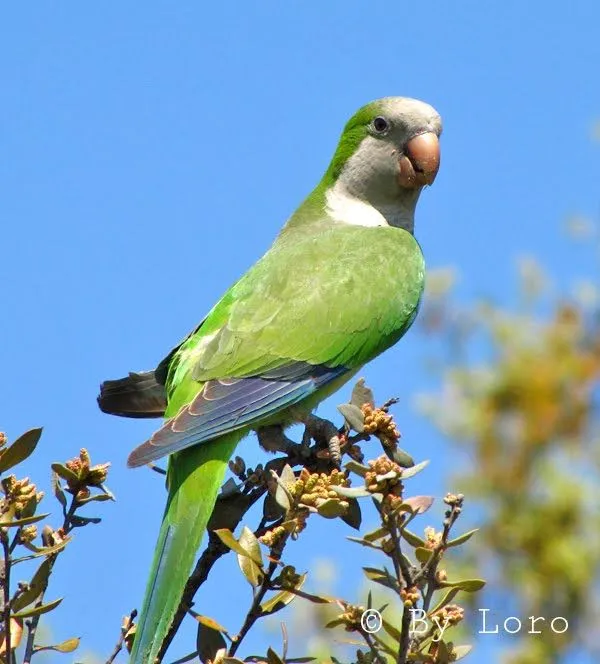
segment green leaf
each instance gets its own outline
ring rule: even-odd
[[[363,537],[366,541],[374,542],[383,538],[389,535],[389,531],[384,527],[380,527],[375,530],[365,534]]]
[[[18,527],[22,526],[36,523],[44,519],[49,516],[49,512],[44,514],[38,515],[21,518],[8,522],[0,522],[0,527]]]
[[[450,655],[447,644],[441,639],[438,643],[437,649],[436,664],[449,664],[450,660]]]
[[[55,651],[63,653],[69,653],[75,651],[78,647],[80,642],[80,638],[76,637],[65,640],[61,643],[56,645],[46,646],[34,646],[34,652],[49,651]]]
[[[401,632],[388,622],[384,619],[382,619],[382,627],[388,634],[391,637],[399,644],[401,640]]]
[[[458,646],[454,646],[453,651],[454,658],[453,661],[457,661],[463,658],[468,655],[471,651],[473,647],[472,645],[460,645]]]
[[[401,510],[404,506],[408,506],[412,514],[422,514],[426,512],[431,507],[434,502],[434,498],[431,496],[414,496],[404,500],[400,508]]]
[[[32,556],[28,556],[27,558],[33,558],[43,556],[49,556],[57,553],[66,547],[66,545],[70,542],[71,538],[69,537],[62,541],[52,546],[48,547],[37,547],[31,544],[25,545],[28,549],[34,552]]]
[[[47,559],[42,562],[29,583],[29,588],[16,597],[11,603],[11,609],[13,613],[21,610],[35,601],[44,590],[46,588],[51,569],[50,559]]]
[[[54,472],[65,481],[70,482],[76,484],[80,482],[78,475],[72,471],[63,464],[59,463],[52,463],[51,467]]]
[[[415,662],[431,664],[431,656],[424,652],[414,652],[408,654],[407,659],[408,662]]]
[[[402,479],[407,479],[415,475],[420,472],[429,464],[429,459],[408,468],[403,469],[402,476],[401,474]]]
[[[280,475],[277,479],[277,485],[275,495],[275,500],[286,513],[289,510],[294,501],[294,499],[289,490],[288,487],[292,485],[296,480],[295,474],[289,464],[286,464],[282,470]]]
[[[346,508],[337,499],[330,498],[325,500],[317,506],[317,511],[320,516],[330,519],[341,517],[346,513]]]
[[[247,555],[246,551],[239,545],[233,534],[229,529],[224,528],[222,529],[216,529],[213,531],[226,546],[233,551],[239,554],[243,555]]]
[[[77,515],[70,516],[70,523],[75,527],[81,527],[85,526],[89,524],[96,524],[101,523],[102,519],[98,517],[85,517]]]
[[[432,556],[434,552],[432,550],[425,547],[417,547],[415,550],[415,556],[419,563],[425,564],[429,561]]]
[[[210,629],[222,632],[222,633],[227,634],[227,629],[213,619],[207,616],[201,615],[189,609],[189,613],[201,624]]]
[[[344,467],[348,472],[352,472],[358,475],[363,479],[370,470],[368,466],[362,464],[354,460],[351,460],[346,463]]]
[[[98,493],[100,494],[95,494],[81,500],[77,500],[79,505],[83,505],[92,502],[97,502],[114,501],[114,497],[110,494],[104,493]]]
[[[289,590],[282,590],[276,594],[260,606],[263,615],[268,615],[273,614],[282,609],[293,601],[297,595]],[[302,587],[308,575],[303,574],[294,589],[297,590]]]
[[[346,487],[334,485],[329,488],[339,495],[344,497],[353,498],[366,497],[372,495],[364,486],[354,487]]]
[[[264,577],[264,572],[252,559],[247,556],[238,554],[238,564],[246,580],[254,587],[258,587],[262,584]]]
[[[27,518],[33,516],[37,510],[38,504],[37,494],[34,494],[27,503],[21,513],[20,518]]]
[[[296,598],[295,594],[289,591],[284,591],[279,592],[267,601],[261,604],[262,615],[271,615],[284,608]]]
[[[365,404],[370,404],[373,408],[375,405],[374,396],[373,392],[366,384],[364,378],[360,378],[354,385],[351,396],[350,403],[359,407]]]
[[[51,478],[51,484],[53,493],[63,508],[66,509],[67,505],[67,500],[64,492],[61,485],[59,475],[53,471]]]
[[[263,560],[259,542],[254,533],[246,526],[244,526],[238,541],[244,552],[243,554],[257,563],[261,568],[263,565]]]
[[[359,433],[364,432],[364,415],[359,406],[350,403],[348,404],[337,405],[337,410],[341,413],[345,420],[347,427]]]
[[[468,541],[468,540],[480,529],[476,528],[461,535],[452,540],[448,541],[447,548],[458,546]]]
[[[387,569],[382,570],[377,568],[363,567],[363,570],[368,579],[383,586],[391,589],[395,591],[399,591],[399,585],[397,579],[390,574]]]
[[[288,463],[283,468],[279,477],[281,481],[287,485],[292,484],[296,481],[296,477],[294,472],[292,468]]]
[[[267,653],[267,663],[270,664],[284,664],[283,660],[279,657],[279,655],[269,647]]]
[[[350,536],[346,538],[350,541],[361,544],[363,546],[381,551],[381,547],[375,544],[364,539],[365,538],[351,537]]]
[[[26,432],[18,438],[8,447],[3,449],[0,459],[0,474],[20,463],[29,457],[35,449],[38,443],[42,433],[42,428],[35,428]]]
[[[221,632],[205,625],[199,622],[196,641],[197,645],[197,650],[200,660],[204,663],[215,660],[215,657],[218,651],[226,647],[226,642]]]
[[[391,480],[395,479],[400,476],[399,475],[395,470],[391,470],[384,474],[377,474],[376,477],[377,482],[379,483],[383,482],[387,480]]]
[[[434,613],[448,604],[453,600],[460,591],[460,589],[456,588],[451,588],[434,607],[429,610],[428,616],[434,615]]]
[[[440,588],[448,587],[453,588],[457,588],[466,592],[475,592],[479,590],[484,587],[486,583],[485,580],[479,579],[470,579],[453,582],[446,581],[438,583]]]
[[[333,628],[337,626],[343,625],[345,624],[344,620],[340,618],[336,618],[326,623],[324,627],[328,629]]]
[[[359,502],[355,499],[348,499],[348,507],[345,513],[341,516],[341,520],[354,529],[359,530],[361,525],[362,519],[362,515],[361,508]]]
[[[416,548],[419,547],[425,547],[426,542],[421,538],[415,534],[408,530],[404,528],[401,533],[402,538],[410,545]]]
[[[272,494],[268,493],[267,494],[263,503],[263,516],[267,522],[272,522],[279,518],[284,514],[284,510],[282,508],[277,502],[275,498]]]
[[[415,464],[413,458],[405,451],[399,448],[394,449],[396,450],[385,450],[387,455],[396,463],[403,468],[409,468],[414,467]]]
[[[12,615],[16,619],[23,618],[27,618],[37,616],[51,611],[55,608],[62,602],[62,598],[60,598],[51,602],[34,607],[30,609],[26,609]]]

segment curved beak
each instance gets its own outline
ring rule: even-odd
[[[432,184],[437,174],[440,164],[440,151],[439,138],[435,132],[426,132],[411,139],[405,146],[404,152],[399,161],[400,171],[398,178],[400,186],[413,189]]]

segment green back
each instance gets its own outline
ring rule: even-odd
[[[202,326],[184,342],[171,363],[168,380],[170,398],[168,415],[173,414],[197,393],[201,383],[209,379],[258,375],[292,360],[296,360],[333,367],[342,365],[349,369],[358,368],[396,342],[410,326],[416,314],[424,283],[424,261],[419,245],[412,235],[405,230],[387,226],[365,227],[335,223],[326,220],[282,234],[268,252],[233,286],[210,312]]]

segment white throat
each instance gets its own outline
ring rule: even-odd
[[[400,202],[396,204],[382,207],[378,209],[366,201],[350,193],[339,179],[335,185],[327,190],[325,196],[325,210],[329,217],[336,221],[347,224],[371,227],[380,226],[391,226],[403,228],[413,234],[414,228],[414,222],[413,211],[408,209]]]

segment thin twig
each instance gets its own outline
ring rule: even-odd
[[[28,630],[27,638],[23,660],[23,664],[30,664],[32,658],[34,653],[34,646],[36,633],[41,614],[34,616],[26,622]],[[79,505],[75,495],[73,495],[71,501],[68,511],[65,514],[62,529],[65,536],[72,530],[71,519]],[[49,570],[46,583],[37,600],[35,606],[39,606],[43,604],[44,596],[48,586],[50,576],[54,565],[60,552],[49,556]]]
[[[380,654],[378,649],[376,645],[373,641],[372,634],[365,631],[361,631],[362,636],[369,647],[374,658],[374,660],[380,664],[386,664],[386,659]]]
[[[273,576],[278,567],[278,561],[272,561],[268,568],[262,583],[256,594],[240,631],[233,641],[229,651],[229,657],[233,657],[245,637],[256,621],[260,616],[262,612],[260,605],[266,594],[270,589]]]
[[[402,554],[401,545],[401,539],[398,532],[398,520],[395,514],[388,515],[389,532],[394,546],[392,556],[399,589],[406,589],[414,586],[415,582],[413,578],[407,562]],[[409,607],[405,605],[403,611],[401,623],[400,639],[397,657],[397,664],[405,664],[408,655],[410,644],[410,623],[412,615]]]
[[[10,601],[10,574],[11,566],[9,540],[6,529],[0,529],[0,538],[3,550],[3,572],[2,576],[3,596],[3,602],[4,642],[6,656],[5,660],[8,664],[12,659],[11,632]]]
[[[135,619],[137,615],[137,610],[134,609],[130,614],[125,620],[121,628],[121,633],[119,638],[112,653],[105,664],[112,664],[118,655],[122,648],[125,642],[126,637],[129,631],[133,625]]]

